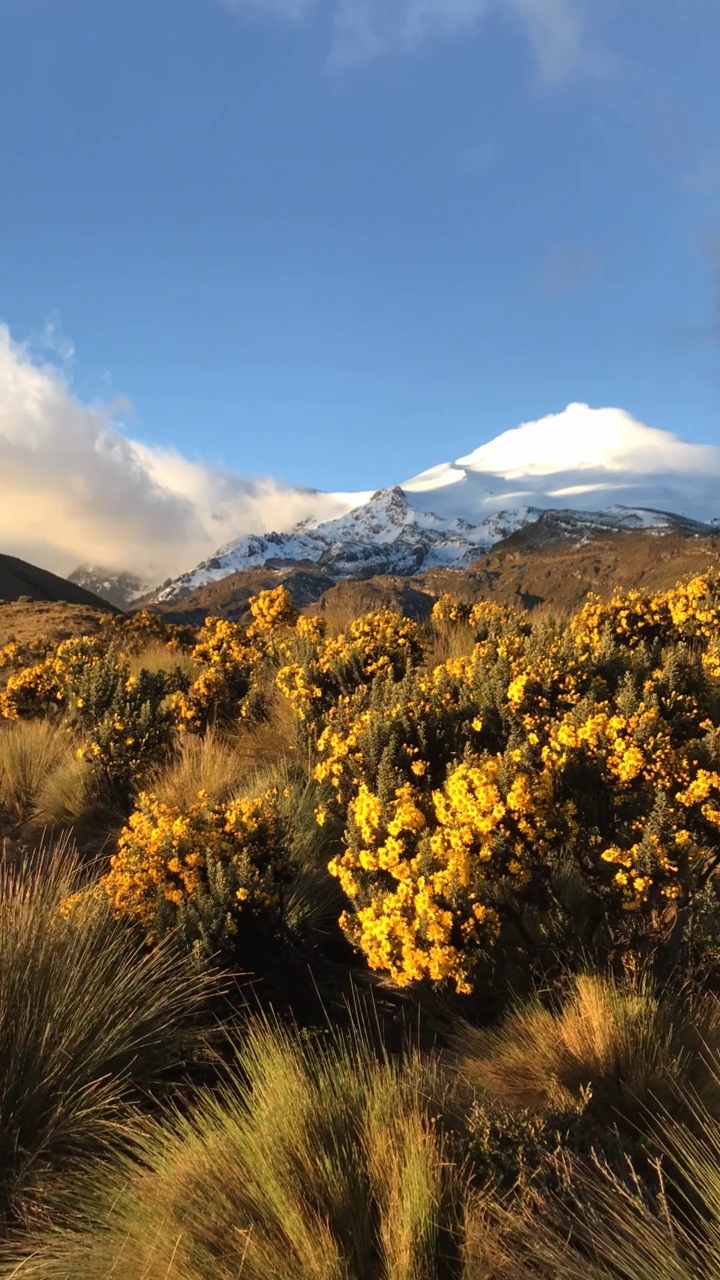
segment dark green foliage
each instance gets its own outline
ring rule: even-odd
[[[126,660],[112,650],[72,675],[66,694],[69,720],[87,740],[86,757],[97,771],[108,799],[125,808],[151,767],[160,763],[168,754],[173,740],[174,716],[164,704],[169,695],[187,686],[187,679],[179,668],[168,672],[143,669],[131,677]]]

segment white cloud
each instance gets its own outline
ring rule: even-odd
[[[667,431],[649,427],[619,408],[594,408],[574,402],[564,410],[503,432],[456,462],[441,464],[401,485],[411,496],[412,505],[445,517],[463,517],[473,523],[487,515],[516,506],[597,511],[616,505],[685,514],[699,521],[720,518],[720,446],[692,444]],[[654,522],[651,516],[640,518],[646,525]]]
[[[40,351],[46,352],[57,358],[65,365],[70,365],[74,359],[75,353],[74,343],[63,331],[58,311],[54,311],[47,318],[36,344]]]
[[[396,52],[414,53],[432,41],[452,39],[474,28],[489,11],[488,0],[338,0],[335,11],[333,61],[337,65],[350,64]]]
[[[599,56],[589,45],[584,13],[576,0],[502,0],[502,4],[512,18],[519,23],[526,39],[529,43],[542,79],[549,84],[562,82],[580,69],[588,70],[598,64]]]
[[[333,28],[331,63],[336,67],[348,66],[395,54],[413,54],[434,43],[449,41],[473,32],[487,19],[498,18],[512,21],[528,44],[542,80],[548,83],[558,83],[580,72],[587,74],[605,73],[611,65],[611,58],[594,44],[589,31],[588,14],[591,0],[221,0],[226,6],[241,14],[262,14],[297,22],[320,10],[328,14]]]
[[[25,346],[13,341],[7,327],[0,325],[0,550],[65,574],[81,562],[134,571],[147,580],[158,581],[191,567],[230,539],[244,533],[287,529],[306,517],[330,518],[350,508],[353,500],[294,489],[273,478],[257,479],[192,462],[173,451],[149,447],[126,436],[117,421],[118,406],[98,407],[82,403],[73,393],[62,370],[40,360]]]

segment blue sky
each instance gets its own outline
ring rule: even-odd
[[[80,401],[129,398],[123,419],[134,438],[237,469],[328,489],[363,489],[391,483],[576,400],[623,407],[642,421],[701,442],[720,442],[720,363],[716,279],[720,241],[720,6],[713,0],[238,0],[0,0],[0,317],[16,341],[54,346]]]

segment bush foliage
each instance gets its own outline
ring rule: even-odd
[[[648,1276],[719,1280],[716,1234],[720,1103],[720,575],[709,572],[662,593],[594,599],[565,621],[441,597],[423,625],[383,609],[331,628],[299,614],[283,586],[252,599],[248,626],[211,618],[198,630],[171,627],[149,614],[113,618],[88,637],[7,645],[0,652],[0,1028],[3,1052],[0,1074],[0,1275],[65,1280],[216,1280],[222,1276],[311,1280],[644,1280]],[[209,994],[217,1017],[231,1024],[210,1049],[199,1032],[198,1011]],[[76,840],[79,853],[43,851],[43,827]],[[229,970],[221,998],[208,958]]]

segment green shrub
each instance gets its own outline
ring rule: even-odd
[[[132,676],[127,662],[111,651],[83,668],[69,683],[66,692],[68,715],[85,740],[85,755],[94,768],[106,797],[127,809],[132,794],[139,787],[150,769],[166,757],[172,745],[174,730],[174,716],[165,703],[169,695],[187,683],[181,669],[150,671],[144,668]]]

